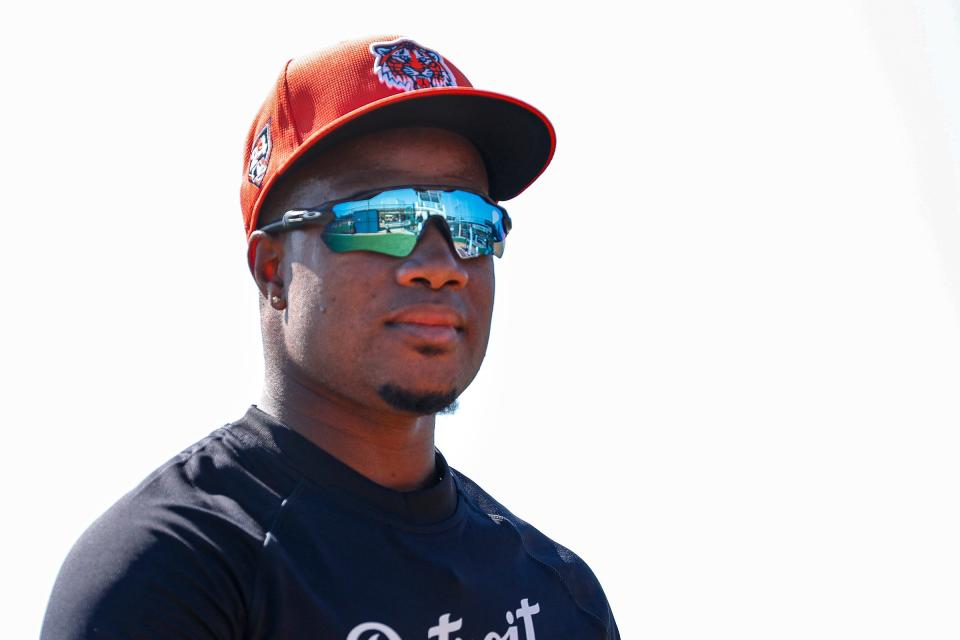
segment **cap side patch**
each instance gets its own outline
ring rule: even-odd
[[[272,149],[272,140],[270,130],[270,121],[268,120],[256,137],[252,145],[251,150],[247,176],[248,180],[258,188],[262,185],[268,167]]]
[[[440,54],[409,39],[399,38],[390,42],[375,42],[370,44],[370,51],[374,58],[373,70],[380,82],[392,88],[407,91],[429,88],[457,86],[455,77]]]

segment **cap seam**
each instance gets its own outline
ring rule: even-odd
[[[292,123],[297,145],[299,147],[302,143],[303,139],[294,115],[292,108],[292,101],[289,89],[288,76],[290,64],[294,61],[290,58],[287,62],[284,68],[283,79],[283,88],[285,100],[285,107],[288,112],[288,116],[291,123]]]

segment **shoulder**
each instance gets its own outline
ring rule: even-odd
[[[620,638],[608,601],[598,580],[588,565],[574,552],[551,539],[527,522],[515,515],[469,478],[458,471],[451,469],[461,494],[468,502],[470,507],[485,515],[501,526],[509,526],[515,530],[527,554],[550,569],[563,584],[577,605],[607,628],[607,637],[613,640]]]
[[[80,542],[90,539],[147,537],[150,541],[171,540],[190,544],[195,551],[206,547],[233,547],[238,543],[259,545],[280,503],[299,481],[295,474],[286,474],[275,459],[258,451],[255,443],[245,442],[243,433],[233,424],[228,424],[179,453],[147,476],[140,484],[111,507],[84,535]]]
[[[257,469],[259,461],[245,454],[228,425],[181,452],[149,475],[140,485],[123,497],[87,529],[68,554],[54,586],[43,627],[43,638],[115,637],[160,637],[175,636],[235,638],[257,571],[263,537],[290,481]]]

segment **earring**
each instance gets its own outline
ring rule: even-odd
[[[272,295],[271,298],[271,303],[274,307],[279,308],[281,305],[282,300],[281,299],[278,295]]]

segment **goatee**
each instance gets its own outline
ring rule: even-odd
[[[443,392],[414,392],[389,383],[378,388],[378,395],[389,405],[395,409],[416,415],[449,414],[456,410],[459,393],[457,389],[453,389]]]

